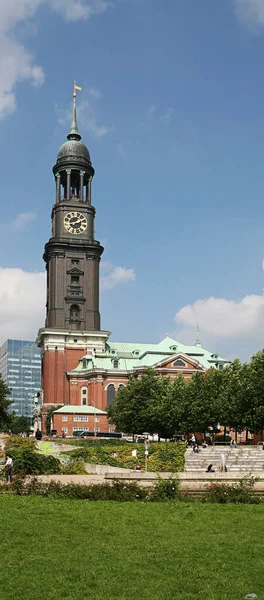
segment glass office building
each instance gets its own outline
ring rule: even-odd
[[[0,347],[0,374],[2,378],[11,390],[10,400],[13,402],[9,409],[15,412],[17,416],[21,416],[32,417],[34,409],[34,396],[40,391],[41,385],[41,359],[40,350],[34,342],[21,340],[8,340]]]

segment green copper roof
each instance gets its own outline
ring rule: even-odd
[[[212,353],[199,346],[187,346],[168,336],[157,344],[128,343],[107,341],[106,348],[105,353],[91,354],[84,356],[73,371],[76,372],[90,371],[94,369],[110,371],[116,370],[117,372],[137,369],[141,367],[151,367],[166,359],[166,357],[174,356],[178,354],[182,354],[199,363],[204,369],[208,369],[212,366],[216,366],[219,363],[227,364],[227,361],[215,353]],[[118,367],[114,366],[114,359],[118,359]]]
[[[76,101],[74,98],[73,105],[73,110],[72,121],[71,125],[70,132],[67,137],[69,138],[67,139],[75,139],[79,141],[81,138],[81,134],[80,136],[77,123],[76,106]]]

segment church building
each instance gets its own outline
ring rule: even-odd
[[[130,375],[140,376],[147,368],[152,367],[161,375],[169,375],[172,379],[180,373],[189,379],[196,370],[205,372],[212,366],[221,370],[227,362],[219,356],[203,349],[198,339],[194,346],[186,346],[168,337],[156,344],[111,342],[109,331],[101,330],[99,306],[99,271],[100,261],[104,248],[94,237],[95,208],[92,203],[92,180],[95,173],[87,146],[82,143],[77,124],[76,111],[76,94],[74,90],[72,123],[67,139],[60,148],[53,171],[56,184],[56,200],[51,213],[52,228],[51,237],[46,244],[43,257],[46,264],[47,279],[46,326],[39,330],[37,342],[42,352],[42,371],[43,409],[42,428],[45,432],[45,414],[52,406],[59,406],[53,414],[53,428],[69,436],[79,430],[93,433],[112,432],[114,427],[108,423],[106,410],[108,405],[113,403],[120,387],[126,385]]]

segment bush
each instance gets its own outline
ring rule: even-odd
[[[87,463],[106,465],[130,469],[134,469],[138,461],[144,466],[145,458],[145,449],[144,444],[131,444],[131,443],[116,445],[103,444],[99,441],[87,446],[87,443],[82,447],[77,448],[67,453],[70,457],[82,459]],[[184,470],[185,443],[180,442],[173,443],[149,443],[148,471],[153,472],[161,472],[168,471],[172,473]],[[137,449],[137,456],[132,458],[132,450]]]
[[[81,474],[79,475],[87,474],[85,467],[84,461],[80,459],[70,461],[68,464],[62,464],[61,467],[61,473],[64,474]]]
[[[157,483],[155,483],[154,488],[151,492],[151,500],[158,501],[164,501],[171,500],[175,499],[179,497],[179,490],[180,486],[178,478],[174,478],[176,477],[167,479],[159,478]]]
[[[204,502],[208,502],[224,504],[232,503],[257,504],[261,502],[261,498],[253,494],[253,490],[255,483],[258,480],[253,477],[243,478],[237,483],[230,485],[219,483],[214,483],[210,484],[205,494],[202,499]]]
[[[5,453],[8,454],[13,449],[17,448],[24,449],[28,449],[35,450],[36,448],[36,442],[35,438],[23,438],[19,436],[10,436],[5,443]]]

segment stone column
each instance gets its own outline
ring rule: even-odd
[[[71,170],[69,169],[70,170],[66,170],[67,176],[67,182],[66,199],[69,200],[70,200],[70,193],[71,177]]]
[[[61,199],[60,181],[60,174],[58,173],[56,173],[56,203],[59,203]]]
[[[79,194],[79,198],[80,202],[83,202],[83,189],[84,177],[85,173],[84,171],[80,171],[80,177]]]
[[[87,200],[88,204],[91,204],[91,189],[92,177],[90,176],[89,178],[87,187],[88,191],[88,196]]]

